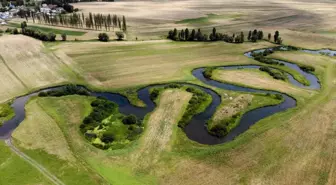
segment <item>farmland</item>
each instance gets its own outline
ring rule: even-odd
[[[336,71],[336,60],[334,56],[306,53],[302,51],[275,51],[263,57],[310,67],[314,69],[308,73],[317,77],[317,86],[304,86],[313,82],[289,65],[273,65],[260,62],[243,55],[249,51],[277,46],[273,42],[266,39],[255,42],[246,41],[242,43],[182,41],[178,42],[165,39],[169,30],[175,28],[201,28],[203,33],[210,33],[214,25],[219,32],[232,33],[244,31],[246,37],[254,27],[264,30],[264,37],[278,29],[283,40],[282,44],[311,49],[335,48],[336,39],[333,34],[336,4],[331,1],[316,2],[311,0],[298,1],[288,0],[279,2],[262,0],[238,2],[213,0],[205,2],[193,0],[189,1],[154,2],[150,1],[73,3],[82,13],[99,12],[103,14],[114,13],[127,16],[128,24],[127,41],[98,42],[97,31],[29,24],[33,27],[62,32],[69,30],[69,41],[43,42],[26,36],[5,34],[0,37],[0,85],[0,124],[14,116],[13,110],[10,106],[16,97],[44,88],[67,84],[76,84],[88,87],[87,92],[95,92],[88,96],[84,96],[70,90],[68,94],[58,95],[56,90],[42,93],[29,99],[23,106],[25,111],[24,119],[11,135],[14,146],[41,165],[64,184],[168,185],[173,184],[192,185],[215,184],[308,184],[335,184],[335,169]],[[46,176],[12,151],[0,140],[0,168],[4,172],[0,184],[53,184]],[[280,73],[290,73],[300,86],[286,79],[278,80],[256,67],[270,67]],[[133,112],[146,115],[131,126],[123,120]],[[195,133],[205,138],[214,138],[215,142],[199,142],[193,137]],[[181,126],[180,122],[186,114],[201,112]],[[127,134],[140,127],[142,131],[131,140]],[[245,130],[241,128],[244,120],[256,121]],[[103,141],[104,131],[112,131],[107,139],[110,143]],[[107,101],[113,99],[115,104],[97,104],[97,101]],[[261,119],[253,118],[275,111]],[[206,78],[204,72],[211,69],[210,75]],[[229,133],[238,133],[233,139]],[[200,124],[199,130],[194,123]],[[82,41],[73,41],[76,37]]]

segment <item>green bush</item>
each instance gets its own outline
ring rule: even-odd
[[[306,72],[309,72],[310,73],[315,71],[315,68],[311,66],[303,65],[301,64],[299,65],[300,69],[301,69]]]
[[[125,116],[122,120],[123,124],[128,125],[137,124],[137,117],[136,116],[131,114],[132,115]]]
[[[160,91],[158,89],[154,89],[150,94],[150,98],[153,102],[159,95]]]
[[[103,133],[101,139],[102,142],[107,143],[113,142],[115,139],[114,133],[109,131],[107,131]]]
[[[105,42],[109,41],[109,36],[105,33],[100,33],[98,36],[99,41],[101,41]]]
[[[51,90],[46,92],[41,92],[37,95],[41,97],[48,96],[55,96],[57,97],[69,95],[73,95],[75,94],[87,96],[91,94],[85,89],[79,86],[73,85],[67,85],[63,87],[63,88],[55,90]]]
[[[200,106],[206,102],[207,100],[207,96],[209,96],[208,94],[196,88],[192,87],[189,87],[185,89],[187,90],[185,91],[189,92],[193,94],[191,99],[190,99],[188,103],[189,103],[184,115],[182,117],[178,124],[179,127],[184,128],[188,123],[189,122],[193,115],[197,114],[199,111]]]
[[[67,40],[67,36],[64,32],[61,36],[62,37],[62,41],[66,41]]]
[[[209,67],[205,68],[205,70],[203,72],[204,77],[210,79],[212,77],[212,73],[215,68],[213,67]]]
[[[117,40],[121,40],[124,39],[124,35],[125,36],[123,32],[116,32]]]
[[[277,71],[275,71],[268,67],[264,66],[263,66],[258,69],[261,71],[267,72],[270,76],[271,75],[274,79],[281,80],[286,80],[287,76],[286,78],[285,74]]]
[[[19,32],[17,28],[15,28],[12,30],[12,34],[16,35],[20,33]]]

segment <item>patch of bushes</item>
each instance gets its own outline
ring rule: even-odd
[[[284,73],[280,72],[276,70],[272,70],[271,68],[264,66],[263,66],[258,69],[261,71],[267,72],[270,75],[275,79],[280,80],[285,80],[287,79]]]
[[[315,71],[315,68],[314,67],[300,64],[297,66],[301,67],[299,68],[306,72],[311,73]]]
[[[28,36],[38,39],[42,41],[50,41],[52,42],[56,40],[56,34],[52,33],[46,33],[36,29],[29,28],[25,28],[22,33],[23,34],[27,36]]]
[[[138,122],[137,117],[136,116],[131,114],[132,115],[125,116],[122,120],[123,124],[128,125],[137,124]]]
[[[203,72],[204,77],[210,79],[212,77],[212,73],[215,68],[213,67],[209,67],[205,68],[205,70]]]
[[[12,30],[14,29],[8,28],[4,31],[7,33],[12,33]]]
[[[92,102],[91,105],[93,109],[91,113],[85,118],[84,117],[83,123],[80,127],[81,131],[85,134],[87,130],[93,130],[96,126],[100,125],[102,120],[106,118],[115,111],[117,110],[117,105],[114,103],[102,98],[98,98]]]
[[[172,83],[174,84],[170,84],[164,87],[164,89],[173,88],[180,88],[183,86],[180,84],[176,84]]]
[[[73,95],[75,94],[87,96],[91,94],[88,91],[82,87],[75,85],[67,85],[59,89],[55,90],[53,90],[42,92],[41,92],[37,95],[41,97],[51,96],[60,97],[60,96]]]
[[[203,104],[208,101],[208,94],[196,88],[192,87],[188,87],[187,86],[186,91],[191,93],[193,94],[191,100],[190,98],[188,106],[184,114],[178,124],[179,127],[184,128],[188,123],[192,117],[193,116],[198,113],[201,106]]]
[[[282,100],[283,98],[284,97],[280,94],[273,94],[267,93],[266,95],[273,98],[278,100]]]
[[[99,33],[98,38],[99,41],[108,42],[109,40],[109,36],[105,33]]]
[[[131,115],[125,116],[119,113],[118,112],[118,105],[104,98],[99,97],[91,103],[92,108],[92,112],[85,118],[80,126],[80,130],[85,135],[87,139],[91,141],[94,146],[101,149],[107,149],[112,148],[112,149],[124,147],[126,142],[123,141],[128,140],[133,140],[137,138],[143,132],[143,128],[141,127],[141,123],[135,115]],[[94,133],[97,128],[99,130],[98,134]],[[96,142],[99,137],[101,142]]]
[[[62,37],[62,41],[66,41],[67,40],[67,36],[64,32],[61,36]]]
[[[117,37],[117,40],[123,40],[125,36],[124,33],[119,31],[120,32],[117,32],[115,33]]]
[[[217,137],[223,137],[227,135],[233,127],[230,125],[233,125],[238,121],[236,120],[240,117],[240,113],[236,113],[238,114],[235,114],[229,118],[224,119],[222,120],[211,128],[209,129],[209,133]]]
[[[154,89],[150,94],[150,99],[153,101],[159,96],[160,92],[158,89]]]

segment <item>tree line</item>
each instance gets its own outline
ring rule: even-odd
[[[243,43],[244,41],[244,33],[242,32],[238,34],[234,34],[231,36],[227,34],[218,33],[214,27],[209,35],[207,34],[203,34],[199,28],[197,31],[193,28],[190,32],[188,28],[182,30],[178,32],[176,28],[173,30],[169,30],[167,38],[169,39],[177,41],[217,41],[222,40],[226,42],[235,43]]]
[[[230,35],[217,32],[215,27],[214,27],[209,35],[207,34],[203,34],[199,28],[198,30],[192,29],[191,31],[187,28],[180,31],[178,31],[175,27],[174,29],[169,31],[168,34],[167,38],[176,41],[224,41],[230,43],[243,43],[245,40],[244,32],[242,32]],[[252,31],[249,31],[247,39],[252,42],[256,42],[259,40],[263,40],[264,38],[264,34],[262,30],[256,30],[256,29]],[[282,44],[282,39],[280,35],[279,31],[276,31],[274,35],[274,42],[278,44]],[[269,33],[268,35],[268,39],[270,42],[271,38],[271,33]]]
[[[37,14],[32,12],[27,15],[26,19],[28,22],[28,17],[32,19],[34,23],[36,22],[40,24],[46,24],[60,26],[76,28],[84,28],[88,29],[101,30],[105,29],[106,31],[110,31],[112,27],[112,29],[118,28],[126,33],[127,29],[127,25],[125,16],[121,16],[123,17],[121,18],[116,15],[114,15],[108,14],[108,15],[89,13],[88,16],[85,16],[84,13],[73,13],[68,15],[64,14],[53,15],[49,15],[45,13],[41,13]]]

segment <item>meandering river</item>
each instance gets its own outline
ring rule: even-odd
[[[262,93],[279,94],[283,96],[284,101],[280,104],[258,108],[245,113],[242,117],[238,126],[231,130],[225,137],[219,138],[209,134],[206,127],[206,123],[212,116],[215,112],[217,107],[221,104],[221,97],[213,90],[198,85],[187,83],[179,83],[186,85],[196,87],[212,96],[212,101],[205,111],[194,116],[184,130],[189,139],[203,144],[207,144],[211,145],[218,144],[233,140],[237,136],[245,132],[252,125],[260,120],[276,113],[281,112],[296,106],[296,100],[292,97],[286,94],[269,90],[262,90],[225,83],[205,78],[203,75],[204,67],[192,70],[192,73],[196,78],[205,84],[219,88],[234,91],[245,92]],[[156,105],[150,98],[149,90],[154,87],[165,86],[165,84],[159,85],[150,85],[138,90],[138,96],[146,105],[146,107],[137,107],[131,104],[126,97],[119,94],[106,92],[94,92],[90,91],[91,95],[96,97],[101,96],[118,104],[120,112],[124,114],[133,114],[142,119],[150,112],[153,111]],[[54,90],[62,87],[54,87],[40,90],[30,94],[16,98],[11,105],[14,109],[15,115],[11,120],[6,121],[0,129],[0,138],[3,139],[9,138],[14,129],[18,127],[20,123],[24,120],[26,114],[25,110],[25,106],[28,100],[33,96],[37,96],[39,92]],[[308,73],[302,70],[295,64],[279,60],[276,60],[288,67],[298,72],[306,78],[310,82],[310,86],[306,86],[295,80],[291,74],[286,73],[290,83],[298,87],[318,90],[321,87],[318,79],[314,74]],[[252,68],[257,69],[262,66],[256,65],[241,65],[239,66],[227,66],[217,67],[223,70],[231,69]],[[244,53],[245,56],[252,58],[252,52],[262,52],[266,49],[261,49]],[[319,54],[326,51],[324,50],[318,50],[314,51],[310,50],[301,50],[299,51],[308,52],[314,54]],[[331,56],[336,53],[336,51],[328,50]]]

